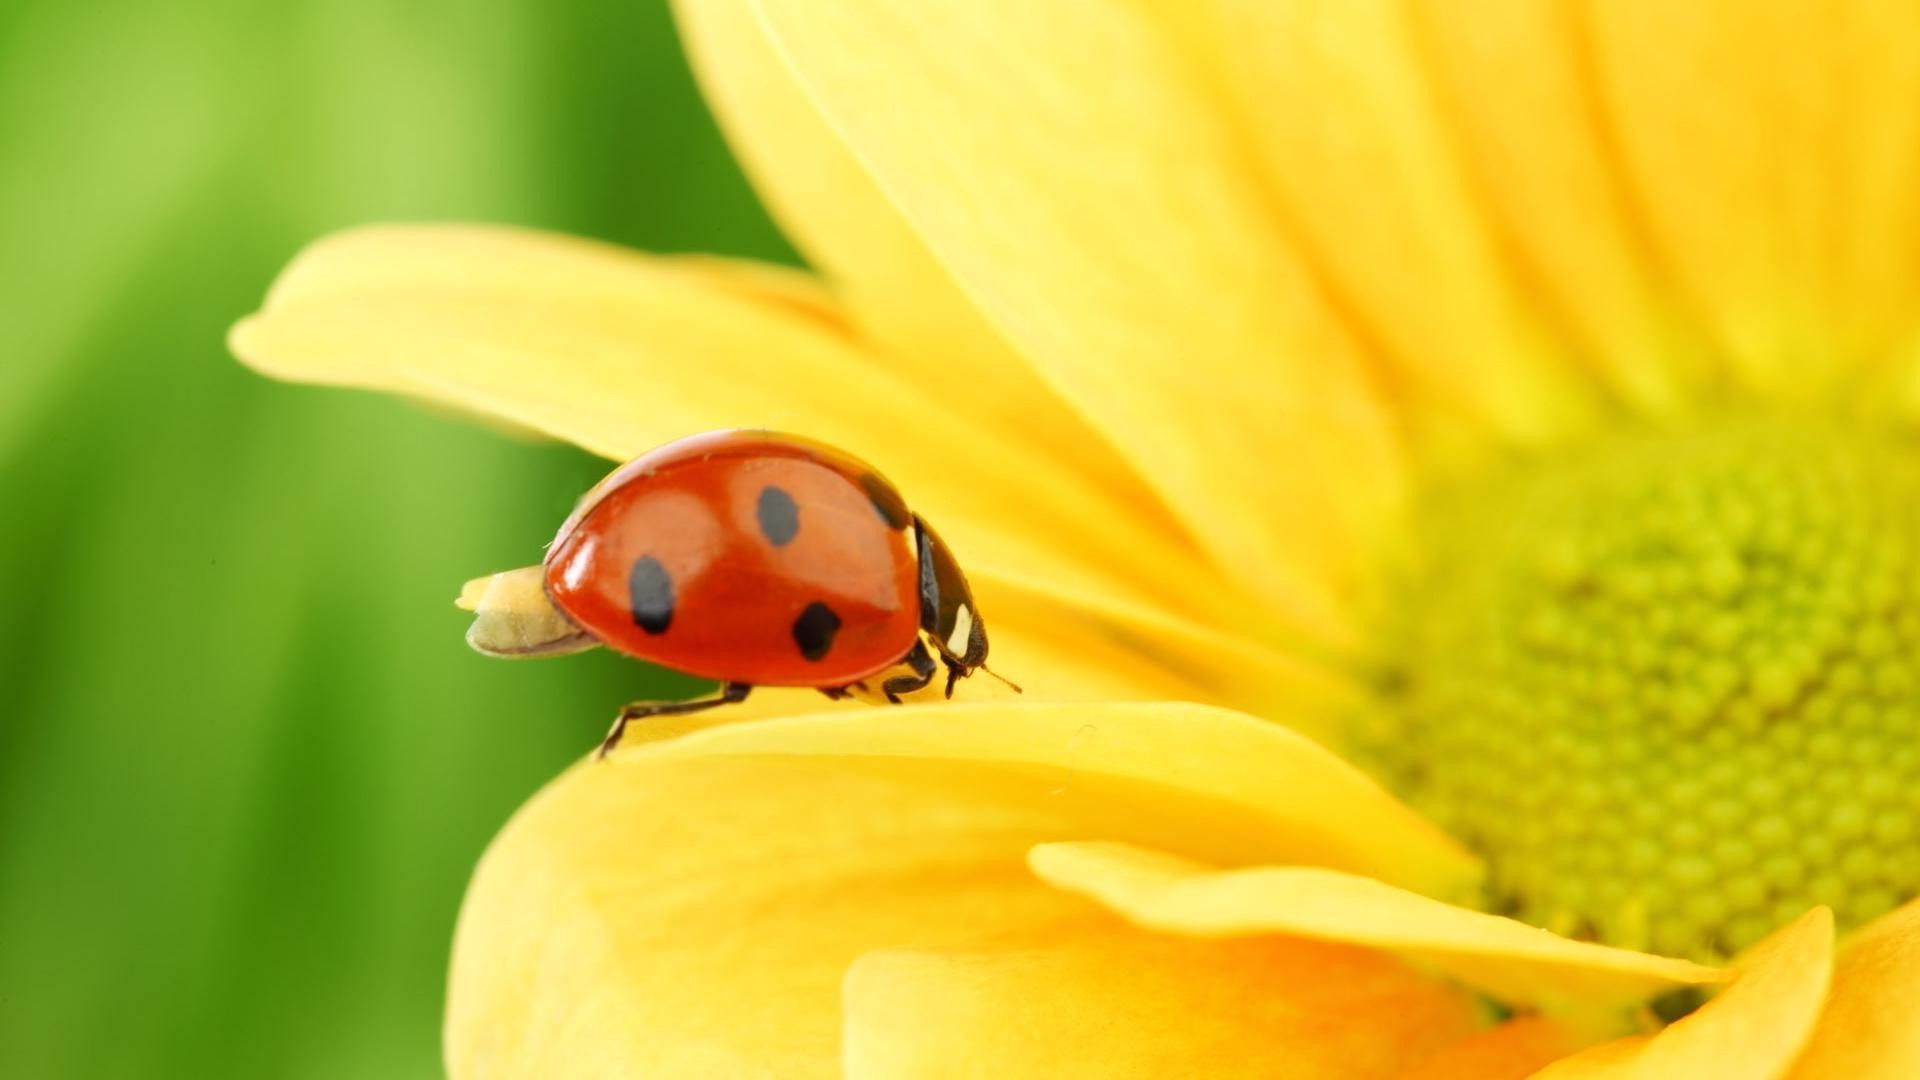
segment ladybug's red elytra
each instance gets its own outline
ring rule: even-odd
[[[692,712],[744,700],[753,686],[812,687],[832,697],[862,696],[894,702],[929,685],[944,665],[949,698],[958,679],[984,668],[989,642],[967,581],[949,548],[878,471],[843,451],[797,436],[762,431],[726,430],[683,438],[622,465],[589,492],[562,526],[542,565],[470,583],[461,603],[478,614],[467,641],[481,653],[517,657],[554,655],[602,645],[669,669],[721,682],[717,696],[682,702],[636,702],[621,709],[600,751],[602,756],[618,742],[628,722],[647,716]]]

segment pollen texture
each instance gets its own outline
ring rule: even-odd
[[[1361,747],[1390,785],[1486,857],[1493,908],[1559,932],[1674,955],[1714,960],[1732,954],[1815,904],[1831,904],[1844,924],[1857,924],[1920,894],[1920,479],[1920,450],[1895,440],[1795,424],[1749,422],[1679,434],[1634,436],[1486,476],[1432,501],[1388,610],[1388,638],[1395,643],[1377,714],[1360,727]]]

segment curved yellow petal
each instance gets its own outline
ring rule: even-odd
[[[398,391],[513,421],[620,460],[694,431],[743,426],[795,430],[843,447],[883,468],[973,568],[1003,567],[1069,592],[1121,595],[1198,614],[1243,609],[1193,549],[1061,465],[1004,441],[933,399],[850,336],[828,299],[790,274],[748,271],[709,260],[655,259],[604,245],[523,230],[473,226],[383,226],[341,233],[312,245],[281,275],[261,312],[234,328],[233,348],[245,361],[277,377]]]
[[[1887,336],[1886,316],[1910,328],[1917,279],[1912,239],[1916,217],[1915,61],[1920,59],[1920,18],[1903,5],[1819,4],[1787,0],[1734,0],[1681,4],[1650,0],[1584,3],[1570,63],[1588,65],[1599,111],[1653,248],[1753,386],[1784,388],[1843,371]]]
[[[902,6],[866,0],[824,6],[800,0],[758,0],[771,34],[822,112],[985,316],[1128,457],[1225,570],[1239,576],[1253,594],[1306,625],[1334,634],[1347,626],[1342,606],[1376,531],[1401,498],[1398,453],[1387,413],[1368,385],[1367,358],[1277,230],[1233,132],[1217,115],[1202,79],[1153,20],[1131,5],[990,0]]]
[[[1373,879],[1316,867],[1263,867],[1223,871],[1177,856],[1116,843],[1057,843],[1036,848],[1029,858],[1037,874],[1057,887],[1087,895],[1145,928],[1205,937],[1242,937],[1279,934],[1368,945],[1410,957],[1506,1001],[1560,1009],[1597,1008],[1637,1001],[1671,987],[1714,983],[1722,973],[1696,964],[1566,939],[1516,921],[1442,903]]]
[[[1265,0],[1209,0],[1176,8],[1197,40],[1200,62],[1219,72],[1231,113],[1255,150],[1295,241],[1323,265],[1330,289],[1367,330],[1416,396],[1462,413],[1508,438],[1538,439],[1560,433],[1593,405],[1568,343],[1557,338],[1541,305],[1528,295],[1526,273],[1491,222],[1479,180],[1462,157],[1444,102],[1434,92],[1407,5],[1397,0],[1330,0],[1271,4]],[[1474,22],[1478,13],[1452,20]]]
[[[1021,852],[1034,838],[1078,831],[1071,813],[976,766],[753,758],[671,759],[625,749],[611,760],[577,766],[522,809],[484,856],[465,900],[454,946],[445,1034],[447,1066],[454,1077],[833,1076],[839,1060],[839,984],[849,963],[872,948],[949,943],[1073,915],[1080,903],[1037,885],[1020,865]]]
[[[854,958],[879,948],[936,948],[1090,912],[1090,905],[1033,879],[1024,856],[1035,843],[1096,836],[1174,847],[1223,861],[1281,858],[1376,864],[1445,888],[1470,869],[1466,855],[1330,755],[1270,724],[1199,706],[956,705],[857,710],[717,727],[655,742],[636,737],[604,762],[584,762],[525,806],[490,848],[472,883],[457,931],[446,1036],[453,1075],[827,1075],[838,1061],[839,982]]]
[[[690,760],[713,756],[766,755],[986,764],[1009,773],[1064,805],[1095,807],[1156,805],[1160,846],[1227,865],[1284,862],[1339,868],[1437,895],[1459,895],[1477,880],[1476,860],[1450,839],[1337,756],[1277,724],[1218,708],[1181,703],[1053,704],[1004,702],[910,706],[719,727],[635,752]]]
[[[901,370],[952,408],[984,420],[999,435],[1060,459],[1129,501],[1150,502],[1152,498],[1125,464],[985,321],[822,118],[767,39],[747,0],[676,0],[675,13],[700,83],[745,169],[785,233],[826,277],[864,333],[883,344]]]
[[[1755,946],[1740,960],[1738,975],[1724,991],[1690,1015],[1655,1034],[1608,1043],[1565,1059],[1535,1075],[1542,1080],[1576,1080],[1580,1078],[1668,1080],[1709,1076],[1726,1080],[1768,1080],[1785,1075],[1816,1024],[1832,970],[1833,923],[1831,912],[1823,907],[1812,911]]]
[[[1920,1075],[1920,901],[1911,902],[1855,932],[1844,945],[1834,971],[1832,988],[1810,1041],[1790,1075],[1797,1080],[1904,1080]]]
[[[1578,1048],[1580,1043],[1576,1035],[1562,1025],[1541,1016],[1528,1016],[1510,1020],[1446,1047],[1404,1074],[1400,1080],[1520,1080]]]
[[[1149,934],[1099,916],[977,944],[945,949],[888,950],[867,954],[853,965],[845,982],[845,1055],[848,1080],[999,1076],[1108,1077],[1388,1077],[1472,1032],[1479,1018],[1471,999],[1380,953],[1353,947],[1284,939],[1227,943],[1190,941]]]

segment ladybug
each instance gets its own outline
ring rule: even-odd
[[[586,495],[560,529],[542,565],[470,583],[461,605],[478,612],[467,642],[483,654],[516,657],[556,655],[602,645],[662,667],[721,683],[716,696],[688,701],[633,703],[621,708],[599,755],[615,747],[629,722],[649,716],[688,713],[745,700],[753,686],[812,687],[834,698],[855,696],[894,703],[930,685],[944,665],[948,698],[957,680],[985,667],[989,641],[965,576],[949,548],[882,475],[850,454],[799,436],[762,431],[724,430],[676,440],[616,469]]]

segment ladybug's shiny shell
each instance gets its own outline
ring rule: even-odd
[[[544,563],[547,597],[573,624],[611,648],[686,673],[733,684],[835,687],[859,682],[898,663],[915,646],[922,623],[921,580],[913,517],[897,491],[871,467],[839,450],[792,436],[750,431],[724,431],[681,440],[628,463],[596,487],[561,529]]]

